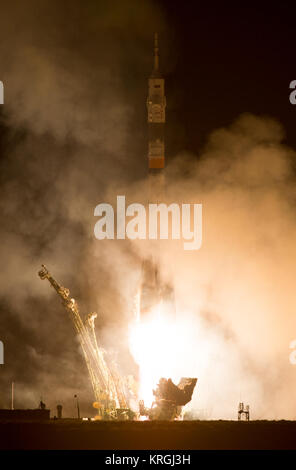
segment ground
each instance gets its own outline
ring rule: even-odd
[[[296,421],[253,421],[247,422],[225,421],[141,422],[80,422],[76,420],[53,420],[44,422],[0,422],[0,449],[103,449],[107,450],[126,449],[152,449],[156,450],[165,449],[185,449],[189,450],[200,449],[296,449]]]

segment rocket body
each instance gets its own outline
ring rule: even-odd
[[[148,81],[147,113],[148,131],[148,158],[149,180],[149,202],[163,202],[164,190],[164,177],[163,170],[165,166],[165,131],[166,111],[165,81],[159,70],[159,59],[158,36],[155,32],[154,41],[154,67]]]
[[[148,129],[148,160],[149,182],[149,203],[159,203],[164,202],[165,184],[164,176],[165,160],[165,132],[166,113],[165,80],[161,75],[159,69],[159,59],[158,36],[155,32],[154,39],[154,65],[153,70],[148,80],[147,115]],[[144,316],[153,310],[157,305],[162,304],[162,308],[175,313],[174,289],[162,281],[159,272],[157,258],[153,258],[144,260],[142,266],[142,279],[140,291],[140,317]]]
[[[151,172],[164,169],[165,164],[165,148],[164,137],[165,115],[166,102],[165,91],[165,82],[159,71],[158,39],[157,34],[155,34],[154,43],[154,67],[151,75],[148,80],[147,114],[149,138],[148,149],[148,157],[149,171]]]

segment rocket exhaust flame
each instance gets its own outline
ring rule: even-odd
[[[167,314],[163,301],[142,318],[137,318],[130,328],[129,335],[130,350],[135,360],[139,367],[139,398],[144,401],[145,405],[151,408],[155,400],[155,389],[160,379],[172,379],[173,382],[178,383],[181,378],[179,374],[181,364],[180,363],[184,356],[180,354],[180,350],[183,346],[182,342],[188,341],[186,335],[182,336],[183,331],[177,321]]]
[[[159,304],[148,314],[131,325],[129,333],[130,349],[133,356],[139,367],[140,382],[139,391],[139,398],[144,400],[146,405],[151,406],[153,401],[153,389],[157,384],[160,377],[174,377],[174,364],[176,360],[176,346],[178,337],[175,324],[167,322],[165,317],[162,315],[161,304]]]

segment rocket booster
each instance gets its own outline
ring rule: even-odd
[[[165,91],[165,82],[159,71],[159,58],[158,35],[156,32],[154,35],[154,65],[152,73],[148,80],[147,114],[149,138],[148,147],[148,157],[149,173],[157,173],[163,169],[165,165],[165,150],[164,137],[165,115],[166,102]]]
[[[163,202],[165,190],[164,168],[165,166],[165,147],[164,130],[166,118],[165,111],[166,106],[165,87],[165,81],[159,70],[159,57],[158,34],[154,33],[154,64],[152,72],[148,80],[147,114],[148,128],[148,157],[149,179],[149,202],[159,203]],[[142,279],[140,291],[139,305],[140,317],[146,315],[156,306],[162,302],[162,310],[167,310],[170,315],[175,315],[175,306],[174,289],[162,280],[159,271],[157,262],[155,256],[148,259],[144,259],[142,267]]]

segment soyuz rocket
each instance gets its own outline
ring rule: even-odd
[[[154,33],[154,63],[152,72],[148,80],[147,114],[148,130],[148,167],[149,189],[149,203],[159,203],[164,202],[165,182],[164,172],[165,164],[165,140],[164,135],[166,116],[165,111],[166,107],[165,86],[165,81],[159,70],[159,57],[158,34]],[[162,303],[162,311],[166,311],[169,315],[175,316],[175,301],[174,290],[172,286],[162,281],[160,276],[157,259],[154,257],[143,260],[142,267],[142,273],[139,304],[140,317],[143,317],[159,304]]]
[[[148,80],[147,114],[149,139],[148,144],[148,157],[149,175],[161,175],[165,166],[165,148],[164,137],[165,115],[166,102],[165,91],[165,82],[159,71],[159,57],[158,36],[155,32],[154,39],[154,65],[152,73]]]

